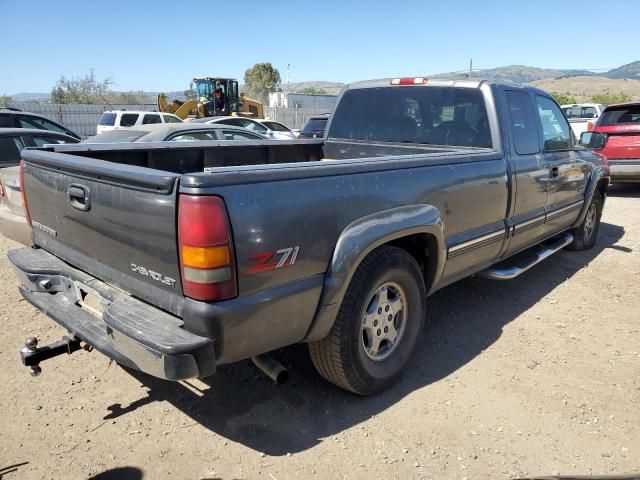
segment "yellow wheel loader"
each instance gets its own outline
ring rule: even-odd
[[[197,77],[192,80],[191,88],[195,93],[196,98],[183,101],[175,100],[170,103],[165,93],[160,93],[157,98],[157,106],[159,111],[174,114],[183,119],[231,115],[242,116],[254,118],[264,118],[263,105],[258,101],[239,94],[237,80],[228,78],[206,77]]]

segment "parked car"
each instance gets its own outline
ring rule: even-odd
[[[217,117],[198,119],[193,121],[193,123],[222,124],[242,127],[248,130],[259,133],[270,139],[279,140],[292,140],[296,138],[295,133],[282,123],[270,120],[252,119],[242,117],[229,116],[225,117]]]
[[[84,342],[123,365],[171,380],[211,376],[219,365],[249,358],[275,379],[283,369],[264,353],[304,341],[321,376],[343,388],[364,395],[383,391],[399,378],[421,341],[429,294],[474,273],[497,280],[513,279],[566,246],[580,251],[594,247],[609,180],[608,169],[601,156],[575,144],[564,114],[551,95],[531,87],[520,88],[483,81],[411,78],[359,82],[344,88],[324,139],[301,142],[228,142],[189,144],[131,144],[100,148],[91,145],[53,146],[44,151],[23,151],[24,198],[34,227],[34,247],[8,252],[25,299],[72,333],[56,347],[65,355]],[[21,351],[24,364],[36,369],[52,352],[31,339]]]
[[[47,144],[55,144],[78,143],[77,139],[68,135],[35,129],[17,128],[2,128],[0,132],[0,233],[19,242],[29,245],[31,241],[31,230],[25,217],[25,213],[21,198],[21,189],[19,172],[20,152],[26,147],[41,147]]]
[[[97,135],[114,129],[131,127],[141,125],[145,125],[167,123],[183,123],[182,119],[173,114],[145,111],[117,110],[110,110],[103,113],[98,123],[97,130]]]
[[[267,140],[265,136],[255,132],[251,132],[239,127],[224,125],[201,125],[190,123],[163,125],[142,125],[126,129],[115,129],[86,139],[83,143],[112,143],[172,141],[176,142],[191,141],[236,140]]]
[[[591,132],[582,133],[581,142],[607,158],[611,174],[611,182],[622,183],[635,183],[640,182],[640,102],[630,103],[607,106]]]
[[[298,138],[304,139],[305,138],[323,138],[326,126],[329,118],[329,113],[324,115],[316,116],[310,118],[301,130]]]
[[[40,115],[19,110],[15,108],[0,108],[0,128],[21,128],[46,130],[65,134],[80,141],[81,137],[71,130],[59,124]]]
[[[604,110],[604,105],[589,103],[582,103],[584,104],[562,105],[561,107],[567,118],[576,138],[579,139],[582,133],[586,131],[591,131]]]

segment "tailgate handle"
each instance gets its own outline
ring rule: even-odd
[[[70,184],[67,191],[69,201],[72,207],[82,211],[86,211],[90,210],[91,206],[90,195],[90,191],[87,186],[76,184]]]

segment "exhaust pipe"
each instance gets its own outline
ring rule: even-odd
[[[252,361],[256,367],[262,371],[266,375],[278,384],[286,384],[289,379],[289,372],[284,366],[267,354],[264,354],[252,357]]]

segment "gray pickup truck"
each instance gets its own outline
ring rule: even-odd
[[[218,365],[253,358],[266,370],[263,353],[304,341],[320,374],[334,384],[359,394],[373,394],[397,381],[415,350],[428,309],[428,295],[472,273],[503,280],[513,278],[562,248],[585,249],[594,246],[610,176],[602,157],[577,145],[560,107],[545,91],[474,81],[444,81],[419,77],[362,82],[344,88],[323,139],[292,142],[251,141],[52,146],[22,151],[22,177],[28,214],[33,230],[33,246],[9,252],[24,298],[72,333],[59,342],[42,348],[31,337],[22,351],[23,362],[37,374],[40,362],[56,354],[90,346],[123,365],[169,380],[211,376]]]

